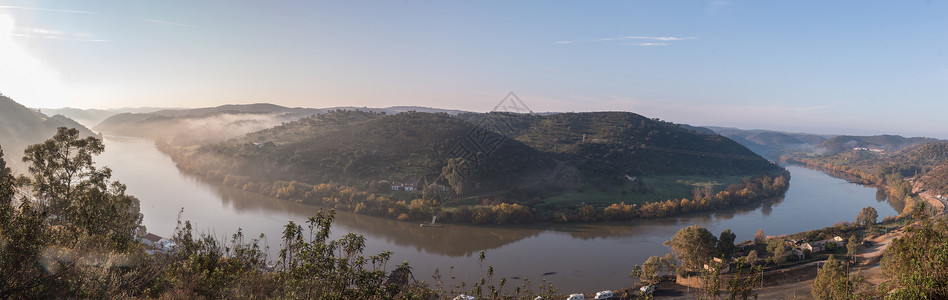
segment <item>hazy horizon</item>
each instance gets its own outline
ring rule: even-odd
[[[535,112],[627,111],[676,123],[826,134],[891,134],[948,138],[948,119],[942,118],[948,86],[948,3],[921,1],[860,1],[765,3],[750,1],[632,2],[585,3],[532,1],[524,2],[284,2],[259,5],[253,2],[123,2],[2,1],[0,11],[0,92],[27,106],[46,108],[210,107],[228,104],[271,103],[293,108],[420,106],[480,112],[489,111],[512,90]]]

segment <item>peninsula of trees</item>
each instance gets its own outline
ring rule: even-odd
[[[572,113],[549,114],[475,113],[425,113],[412,111],[394,114],[356,110],[333,110],[222,141],[187,139],[170,136],[157,141],[160,149],[171,155],[181,169],[213,182],[284,199],[406,220],[423,220],[440,215],[442,220],[481,224],[525,223],[536,220],[555,221],[621,220],[642,217],[659,217],[753,202],[779,195],[787,188],[789,176],[781,168],[727,138],[626,112]],[[703,183],[692,186],[680,183],[685,176]]]

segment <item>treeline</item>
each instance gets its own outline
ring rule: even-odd
[[[656,202],[648,202],[642,205],[621,203],[608,206],[600,209],[590,205],[584,205],[575,213],[569,214],[557,213],[554,220],[561,222],[577,221],[620,220],[628,220],[638,218],[649,218],[666,217],[684,213],[714,210],[731,206],[747,204],[778,196],[786,192],[789,187],[790,173],[786,171],[775,177],[766,175],[744,179],[742,183],[729,186],[724,190],[711,194],[710,192],[698,193],[695,199],[682,198]]]
[[[823,171],[833,176],[847,179],[847,180],[867,185],[880,184],[880,177],[872,173],[849,166],[820,161],[821,160],[789,156],[782,156],[780,161],[787,163],[803,165],[807,167]]]
[[[886,191],[888,195],[898,200],[903,201],[910,199],[913,195],[913,187],[911,182],[904,180],[902,172],[897,168],[891,167],[891,165],[876,167],[876,175],[855,167],[812,159],[787,156],[785,156],[780,159],[787,163],[801,164],[807,167],[817,169],[825,172],[833,176],[844,178],[850,181],[866,185],[875,185]]]

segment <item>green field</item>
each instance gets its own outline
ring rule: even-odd
[[[568,192],[544,199],[537,207],[547,209],[554,209],[574,207],[582,203],[598,206],[606,206],[614,203],[639,204],[646,202],[662,201],[670,199],[691,198],[694,188],[699,187],[711,186],[715,192],[722,190],[728,185],[740,183],[743,176],[717,176],[713,177],[703,176],[682,176],[663,175],[659,176],[643,176],[638,178],[641,183],[626,182],[624,185],[611,187],[604,191],[589,186],[582,192]]]

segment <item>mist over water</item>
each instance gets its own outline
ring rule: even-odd
[[[662,244],[681,228],[696,224],[706,227],[716,235],[726,228],[737,233],[737,241],[750,240],[759,228],[769,235],[781,235],[830,226],[837,222],[852,222],[862,207],[874,206],[881,217],[896,215],[897,204],[878,198],[874,188],[857,185],[797,166],[788,166],[792,177],[789,190],[784,198],[749,206],[668,218],[586,224],[538,224],[523,226],[475,226],[450,224],[442,228],[422,228],[416,223],[338,212],[331,234],[335,239],[349,232],[363,234],[367,240],[365,255],[373,255],[386,250],[393,251],[390,269],[406,260],[412,265],[416,279],[432,282],[431,274],[438,268],[445,284],[450,284],[451,266],[457,282],[478,280],[489,264],[495,268],[495,280],[507,276],[509,284],[520,282],[509,277],[526,277],[536,284],[542,279],[552,280],[562,292],[588,292],[625,287],[634,283],[628,276],[633,265],[642,263],[647,257],[669,252]],[[129,193],[139,198],[147,231],[170,238],[182,207],[181,220],[190,220],[198,232],[208,232],[227,239],[240,227],[248,238],[266,234],[272,260],[278,253],[283,226],[290,220],[302,224],[321,208],[267,197],[203,181],[180,172],[169,157],[157,151],[151,141],[137,138],[105,137],[106,150],[97,160],[97,166],[110,166],[113,170],[113,178],[127,184]],[[476,258],[480,250],[486,250],[487,259],[482,267]]]

